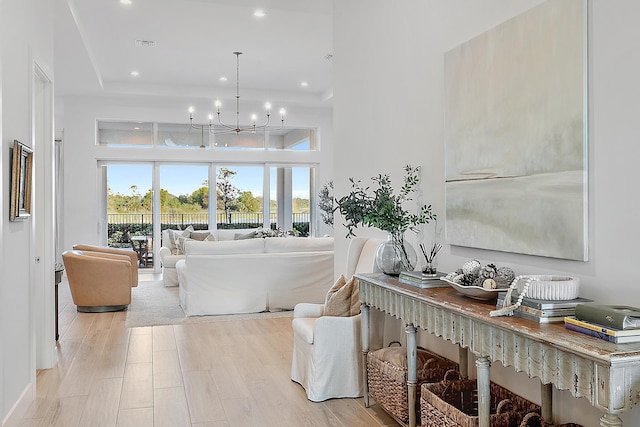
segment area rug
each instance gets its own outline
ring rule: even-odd
[[[137,287],[132,289],[132,300],[126,312],[125,326],[129,328],[162,325],[172,325],[188,323],[196,323],[220,321],[228,321],[242,319],[252,319],[278,317],[292,317],[292,311],[280,311],[257,313],[186,317],[179,304],[178,287],[165,287],[159,279],[152,281],[140,281]]]

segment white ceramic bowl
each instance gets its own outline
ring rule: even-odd
[[[579,290],[579,279],[566,276],[542,275],[529,275],[528,277],[535,279],[530,282],[526,297],[530,298],[542,300],[569,300],[578,298]],[[516,285],[519,293],[521,293],[526,282],[524,279],[519,279]]]

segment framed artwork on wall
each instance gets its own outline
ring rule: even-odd
[[[14,144],[12,158],[11,181],[10,221],[14,221],[27,220],[31,215],[31,198],[33,153],[30,148],[14,139]]]
[[[587,148],[587,8],[585,0],[555,0],[545,2],[515,17],[445,53],[445,153],[446,241],[455,245],[573,260],[586,261],[588,255]]]

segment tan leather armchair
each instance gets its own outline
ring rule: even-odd
[[[79,312],[104,312],[125,310],[131,301],[131,288],[137,284],[137,257],[134,252],[135,260],[132,264],[131,257],[127,254],[73,250],[63,252],[63,259],[73,301]],[[135,272],[135,281],[132,279]]]
[[[138,256],[136,252],[132,250],[125,250],[121,249],[102,246],[89,245],[83,244],[78,244],[73,246],[74,250],[114,254],[126,256],[130,258],[132,267],[131,272],[132,286],[136,287],[138,284]]]

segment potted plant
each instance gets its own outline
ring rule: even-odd
[[[343,217],[348,231],[347,237],[355,236],[354,230],[360,225],[377,228],[388,233],[387,242],[380,246],[376,255],[376,262],[381,271],[386,274],[396,275],[405,270],[413,270],[417,260],[416,252],[404,239],[404,233],[408,230],[417,231],[420,224],[426,224],[437,216],[431,212],[431,205],[419,205],[416,212],[412,212],[404,206],[406,202],[413,200],[411,196],[416,191],[420,181],[420,167],[413,167],[407,164],[404,168],[405,173],[403,185],[398,194],[395,194],[388,174],[371,177],[376,188],[365,187],[358,181],[350,177],[351,191],[336,201],[338,210]]]

